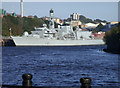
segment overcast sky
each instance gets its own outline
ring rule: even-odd
[[[36,2],[37,0],[36,1],[34,0],[34,3],[33,0],[29,0],[29,1],[32,1],[32,2],[27,2],[28,0],[24,0],[24,14],[25,16],[28,16],[28,15],[37,15],[38,17],[42,17],[42,16],[49,16],[49,11],[52,8],[54,10],[55,17],[58,17],[63,19],[63,18],[68,18],[70,16],[70,14],[72,14],[72,13],[78,13],[94,20],[94,19],[97,19],[98,18],[98,19],[107,20],[107,21],[117,21],[118,20],[118,3],[117,0],[109,0],[109,3],[108,0],[103,0],[107,2],[100,2],[100,0],[96,0],[96,1],[99,1],[99,2],[94,2],[94,0],[87,0],[87,1],[85,0],[86,2],[82,2],[82,0],[79,0],[79,1],[81,1],[81,2],[77,2],[78,0],[76,0],[76,2],[71,2],[71,1],[74,1],[72,0],[70,1],[70,0],[65,0],[70,2],[40,2],[41,0],[39,0],[39,2]],[[3,2],[2,2],[2,8],[5,9],[7,12],[11,13],[11,12],[16,12],[17,14],[20,14],[20,3],[18,1],[20,1],[20,0],[9,0],[9,2],[7,2],[7,0],[3,0]],[[91,2],[87,2],[87,1],[91,1]],[[52,1],[55,1],[55,0],[52,0]],[[10,2],[10,1],[13,1],[13,2]],[[17,1],[17,2],[14,2],[14,1]],[[113,1],[116,1],[116,2],[113,2]],[[42,0],[43,1],[43,0]],[[46,0],[47,1],[47,0]],[[75,0],[74,0],[75,1]],[[101,0],[102,1],[102,0]],[[5,1],[6,1],[6,2]]]

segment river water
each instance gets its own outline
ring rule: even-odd
[[[35,86],[79,86],[81,85],[79,81],[81,77],[90,77],[92,80],[92,86],[118,86],[118,63],[119,55],[115,54],[105,53],[107,52],[101,51],[107,46],[71,46],[67,47],[3,47],[2,50],[2,66],[3,78],[2,80],[4,85],[21,85],[22,81],[22,74],[26,73],[30,73],[33,75],[33,79],[32,79],[34,87]]]

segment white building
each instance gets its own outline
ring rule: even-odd
[[[85,26],[87,28],[96,28],[99,24],[90,23],[86,23]]]
[[[109,23],[112,25],[117,24],[119,23],[114,21]]]
[[[76,26],[82,25],[82,22],[78,20],[74,21],[76,20],[70,22],[70,23],[73,27]]]
[[[70,18],[73,20],[79,20],[80,16],[80,14],[76,13],[74,13],[70,15]]]

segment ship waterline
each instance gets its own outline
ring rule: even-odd
[[[16,46],[72,46],[87,45],[104,45],[105,44],[103,40],[101,39],[97,39],[91,40],[93,39],[89,40],[63,40],[49,39],[36,38],[32,37],[16,37],[12,36],[13,41],[14,41]]]

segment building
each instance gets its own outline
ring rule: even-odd
[[[83,26],[86,28],[95,28],[100,24],[88,23],[87,23]]]
[[[28,18],[34,18],[34,16],[30,15],[29,14]]]
[[[43,20],[49,20],[51,18],[44,16],[46,17],[42,17]]]
[[[2,9],[0,9],[0,14],[1,18],[2,18],[7,15],[6,11]]]
[[[109,23],[112,25],[117,24],[119,23],[114,21]]]
[[[60,18],[54,17],[53,19],[55,20],[53,21],[59,24],[63,24],[63,22]],[[51,17],[45,17],[47,16],[41,18],[44,20],[48,20],[49,22],[50,18]]]
[[[70,15],[70,18],[73,20],[79,20],[80,16],[80,14],[76,13],[74,13]]]
[[[90,36],[94,39],[103,39],[104,35],[105,37],[105,32],[100,32],[96,33],[94,33]]]
[[[106,22],[105,28],[111,29],[117,26],[118,24],[118,22],[108,22],[107,24]]]
[[[78,20],[74,21],[73,20],[70,22],[73,27],[77,26],[82,25],[82,22],[80,21],[76,21]]]
[[[54,21],[59,24],[60,24],[60,19],[58,18],[54,18]]]

